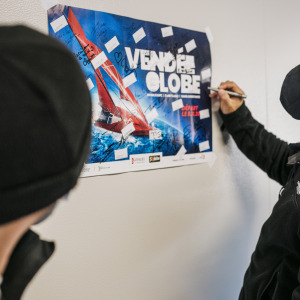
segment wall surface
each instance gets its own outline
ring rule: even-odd
[[[217,111],[213,116],[213,147],[218,159],[212,168],[206,164],[109,176],[80,179],[79,184],[71,194],[68,201],[62,203],[51,218],[35,228],[44,238],[57,240],[57,252],[32,282],[25,294],[24,300],[50,300],[57,299],[83,300],[228,300],[237,299],[245,270],[257,240],[261,225],[270,213],[280,187],[241,154],[231,139],[220,131],[220,121]],[[61,3],[96,10],[202,31],[209,25],[215,39],[211,45],[213,69],[212,85],[216,86],[222,81],[235,80],[248,95],[247,104],[255,117],[278,136],[294,142],[300,139],[296,122],[290,119],[281,107],[279,101],[280,88],[285,74],[299,63],[300,43],[299,35],[300,21],[298,14],[300,4],[298,0],[275,1],[269,0],[209,0],[189,0],[184,2],[176,0],[72,0]],[[47,33],[47,17],[40,0],[2,0],[0,4],[2,24],[24,23]]]

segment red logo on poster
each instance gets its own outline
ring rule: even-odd
[[[181,112],[182,110],[182,116],[185,117],[199,117],[200,115],[200,113],[198,109],[198,105],[194,106],[192,106],[187,104],[182,108]]]

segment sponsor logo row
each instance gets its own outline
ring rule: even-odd
[[[159,154],[147,155],[131,155],[129,160],[123,163],[129,163],[130,166],[143,166],[148,164],[157,163],[161,162],[162,155],[160,152]],[[105,164],[101,164],[95,163],[97,164],[85,164],[80,175],[83,176],[93,173],[98,174],[105,170],[109,169],[112,167]]]
[[[131,160],[131,165],[144,165],[148,163],[150,164],[153,163],[161,162],[161,154],[158,154],[154,155],[147,155],[139,156],[141,155],[135,156],[130,156]]]

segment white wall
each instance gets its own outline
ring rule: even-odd
[[[258,237],[260,227],[270,212],[280,186],[272,182],[239,152],[233,141],[221,133],[218,114],[213,115],[213,147],[218,158],[212,169],[205,164],[185,167],[82,179],[67,203],[63,203],[50,219],[36,228],[44,237],[58,241],[55,255],[34,280],[26,292],[24,300],[51,300],[55,299],[72,300],[226,300],[237,299],[245,270]],[[300,4],[298,0],[275,1],[271,0],[209,0],[189,0],[185,1],[171,0],[74,0],[61,2],[68,5],[104,11],[140,19],[202,31],[209,25],[215,39],[211,45],[213,69],[213,85],[217,86],[222,81],[229,79],[238,82],[248,95],[247,103],[255,117],[275,133],[292,141],[298,141],[300,136],[296,129],[297,123],[291,120],[280,106],[278,98],[282,81],[286,73],[300,62],[299,16]],[[39,0],[23,1],[1,0],[1,23],[25,23],[47,33],[47,18]]]

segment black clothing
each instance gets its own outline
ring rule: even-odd
[[[280,100],[282,105],[289,114],[294,118],[298,120],[300,120],[300,84],[299,86],[300,78],[300,65],[298,65],[298,66],[292,69],[286,76],[281,89]]]
[[[251,262],[244,278],[244,283],[238,300],[264,300],[268,299],[273,300],[300,300],[300,284],[298,278],[300,263],[300,238],[299,234],[300,230],[300,161],[297,155],[290,160],[291,165],[287,165],[288,158],[300,150],[299,145],[289,145],[264,129],[264,127],[254,119],[244,103],[238,110],[231,114],[225,115],[221,113],[225,127],[232,136],[240,150],[251,160],[258,166],[268,174],[268,176],[283,185],[278,201],[274,207],[272,213],[268,219],[264,224],[255,250],[251,258]]]
[[[75,186],[89,151],[91,131],[91,99],[84,75],[80,66],[72,54],[65,46],[55,39],[24,26],[5,26],[0,28],[0,155],[1,159],[0,174],[0,225],[32,213],[48,206],[64,195]]]
[[[0,287],[0,300],[20,300],[25,289],[34,276],[52,255],[56,245],[52,242],[44,241],[40,239],[39,235],[30,230],[28,230],[19,241],[12,254],[9,262],[3,275],[3,281]]]

